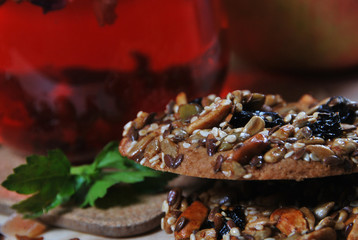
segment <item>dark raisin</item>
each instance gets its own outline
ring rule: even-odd
[[[234,112],[234,113],[229,123],[231,125],[235,128],[244,127],[249,120],[254,116],[253,112],[243,111],[239,111],[241,112]]]
[[[355,103],[344,97],[340,96],[336,97],[332,97],[326,104],[320,106],[317,111],[320,112],[326,112],[328,113],[333,112],[337,114],[339,118],[341,123],[344,123],[353,124],[356,118],[356,110],[358,109],[358,105]]]
[[[245,216],[244,212],[242,208],[238,206],[237,206],[230,210],[226,210],[225,213],[226,213],[228,217],[232,219],[236,225],[237,226],[242,230],[245,228],[245,224],[246,224],[245,220]]]
[[[223,239],[223,236],[230,232],[230,228],[228,227],[226,223],[225,224],[224,223],[218,232],[218,238],[216,239]]]
[[[342,129],[340,125],[340,120],[337,114],[333,113],[334,112],[324,113],[323,112],[319,114],[316,122],[308,124],[308,128],[309,126],[312,131],[312,134],[317,137],[320,137],[326,139],[331,139],[339,137],[342,135]]]
[[[258,116],[262,118],[265,122],[265,127],[267,128],[271,128],[276,126],[280,126],[284,124],[282,117],[278,114],[274,112],[254,111],[255,112],[246,111],[242,111],[240,112],[234,112],[233,116],[229,122],[234,128],[244,127],[250,119],[254,116]]]

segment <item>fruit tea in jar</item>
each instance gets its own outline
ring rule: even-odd
[[[44,153],[49,149],[60,148],[75,162],[89,161],[107,142],[120,139],[124,124],[135,116],[140,109],[150,112],[160,110],[181,91],[185,91],[190,99],[212,92],[218,92],[227,67],[227,54],[221,40],[221,32],[216,20],[215,0],[118,0],[106,1],[102,0],[84,1],[79,0],[69,1],[61,0],[43,3],[39,1],[24,1],[20,4],[7,0],[0,7],[0,136],[3,144],[23,154]]]

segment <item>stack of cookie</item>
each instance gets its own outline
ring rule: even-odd
[[[358,205],[356,177],[358,158],[358,104],[343,97],[333,97],[319,101],[308,95],[303,96],[297,103],[287,103],[278,95],[267,95],[236,90],[230,93],[223,99],[214,95],[188,101],[184,93],[179,94],[175,101],[170,102],[163,113],[153,113],[139,112],[136,118],[125,126],[120,147],[121,153],[143,165],[159,170],[203,178],[222,180],[211,181],[212,187],[184,197],[180,189],[174,189],[168,193],[168,199],[162,204],[165,216],[162,220],[162,228],[169,233],[174,233],[175,239],[346,239],[358,239]]]

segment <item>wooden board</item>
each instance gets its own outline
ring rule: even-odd
[[[122,206],[114,206],[106,209],[90,208],[81,209],[79,208],[57,208],[40,219],[47,224],[60,227],[98,235],[113,237],[120,237],[136,235],[149,231],[159,226],[162,214],[161,209],[162,202],[167,197],[165,193],[150,195],[138,195],[136,199],[135,203]],[[13,168],[21,164],[25,163],[25,159],[15,154],[6,148],[0,146],[0,180],[1,182],[11,173]],[[24,196],[8,191],[0,186],[0,213],[9,215],[14,212],[9,206],[25,198]]]

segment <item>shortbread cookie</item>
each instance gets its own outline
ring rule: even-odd
[[[128,123],[125,127],[119,149],[122,154],[144,165],[158,170],[199,177],[221,179],[249,179],[253,180],[278,179],[300,179],[346,174],[357,172],[358,155],[357,116],[358,104],[343,97],[332,97],[319,102],[307,94],[296,103],[286,103],[279,95],[266,95],[239,90],[229,93],[224,99],[213,95],[187,102],[185,94],[179,94],[176,100],[169,103],[163,113],[153,113],[139,112],[136,119]]]
[[[173,234],[176,240],[182,240],[186,239],[195,240],[203,239],[208,240],[279,240],[283,239],[294,240],[337,240],[344,239],[353,240],[358,238],[358,219],[357,176],[346,175],[317,179],[305,180],[300,182],[292,181],[235,181],[217,182],[215,187],[205,191],[185,197],[181,190],[177,188],[170,191],[167,198],[163,203],[162,209],[165,214],[161,222],[161,228],[169,234]]]

